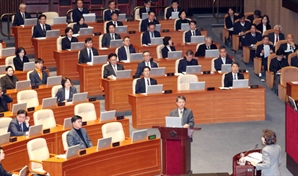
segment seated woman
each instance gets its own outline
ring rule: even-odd
[[[15,70],[23,71],[23,68],[24,62],[29,62],[29,60],[27,56],[26,57],[26,52],[24,48],[23,47],[19,47],[16,51],[16,57],[13,58],[13,62],[14,64]]]
[[[88,26],[85,22],[85,20],[83,16],[81,16],[78,22],[76,23],[78,24],[74,24],[73,28],[73,32],[74,34],[78,34],[81,28],[88,28]]]
[[[183,10],[179,12],[179,17],[180,19],[176,21],[176,23],[175,27],[176,31],[179,30],[181,30],[181,24],[184,23],[185,23],[189,24],[190,20],[186,19],[186,11]]]
[[[71,27],[67,27],[65,30],[65,35],[67,36],[63,38],[61,42],[62,48],[62,50],[66,50],[71,48],[71,43],[74,42],[78,42],[78,39],[76,37],[72,37],[73,33],[73,29]]]
[[[16,83],[18,80],[19,79],[15,76],[14,75],[14,71],[12,67],[11,66],[7,66],[6,69],[6,75],[4,76],[0,79],[2,90],[5,94],[7,89],[15,89],[16,85]]]
[[[261,20],[261,23],[257,25],[257,30],[259,30],[262,34],[263,35],[265,34],[263,33],[267,30],[271,29],[271,27],[268,15],[264,15]]]
[[[62,88],[58,89],[58,90],[55,97],[57,97],[57,102],[62,102],[66,100],[71,100],[73,96],[73,94],[77,93],[76,87],[72,86],[71,80],[70,79],[66,77],[67,78],[63,78],[61,82]]]
[[[162,58],[167,58],[168,56],[168,52],[171,51],[176,51],[175,47],[173,45],[173,41],[172,43],[171,37],[167,36],[163,38],[163,40],[164,48],[160,51],[162,51]]]

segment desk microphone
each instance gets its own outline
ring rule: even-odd
[[[255,149],[258,148],[258,144],[257,144],[254,146],[245,153],[244,152],[244,156],[250,151]]]

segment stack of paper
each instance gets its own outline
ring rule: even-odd
[[[250,153],[249,155],[245,157],[245,160],[250,162],[254,161],[256,163],[260,163],[262,160],[262,154],[258,152],[253,152],[255,153]]]

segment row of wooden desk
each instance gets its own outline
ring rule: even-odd
[[[294,100],[298,100],[298,84],[295,84],[291,82],[287,82],[286,85],[286,90],[287,88],[286,93],[287,95],[292,97]]]

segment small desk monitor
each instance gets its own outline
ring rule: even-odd
[[[168,58],[166,59],[173,59],[182,58],[182,51],[169,51],[168,54]]]
[[[114,120],[115,119],[116,111],[117,110],[112,110],[110,111],[105,111],[100,113],[100,122],[109,121]]]
[[[218,57],[219,55],[219,49],[206,49],[205,52],[205,57],[208,58],[206,57],[211,58]]]
[[[42,101],[42,109],[45,109],[51,107],[56,107],[57,99],[57,97],[52,97],[54,98],[44,98]]]
[[[12,114],[17,114],[17,112],[21,109],[26,110],[27,104],[28,103],[19,103],[17,104],[13,104],[12,109]]]
[[[123,46],[123,42],[122,39],[118,39],[114,40],[111,40],[110,43],[110,48],[115,48]]]
[[[72,41],[70,50],[81,50],[85,47],[85,43],[83,42],[73,42]]]
[[[179,12],[172,12],[171,15],[171,19],[175,19],[179,18]]]
[[[117,79],[130,78],[131,76],[131,74],[132,70],[120,70],[116,71],[116,77]]]
[[[107,60],[108,56],[106,55],[99,55],[97,56],[93,56],[92,61],[93,64],[103,64],[107,63]]]
[[[42,129],[43,125],[41,124],[39,125],[30,126],[29,129],[28,136],[29,138],[33,136],[42,134]]]
[[[63,125],[63,129],[67,129],[72,127],[71,118],[72,117],[68,118],[65,118],[64,121]]]
[[[203,43],[205,42],[205,37],[203,36],[191,36],[191,43],[196,43],[194,44]]]
[[[189,90],[205,90],[205,81],[201,81],[203,82],[193,82],[189,83]]]
[[[112,138],[113,137],[106,137],[108,138],[104,138],[98,139],[97,144],[97,151],[101,150],[102,149],[111,148]]]
[[[221,67],[221,72],[231,72],[231,64],[222,64]]]
[[[22,81],[17,81],[16,84],[16,91],[27,89],[30,89],[31,85],[29,80],[26,80]]]
[[[143,60],[143,54],[141,53],[131,53],[130,56],[130,61],[139,61]]]
[[[85,21],[86,23],[89,22],[96,22],[96,17],[95,13],[91,13],[87,14],[83,14],[84,19],[85,17]]]
[[[132,133],[132,138],[131,143],[133,143],[139,141],[146,140],[147,138],[147,129],[142,130],[134,131]]]
[[[35,26],[37,23],[37,18],[27,18],[29,19],[25,19],[24,24],[24,26]]]
[[[190,30],[189,23],[181,23],[181,30],[184,31]]]
[[[163,84],[160,84],[156,85],[148,85],[146,90],[146,94],[153,94],[162,93],[163,89]]]
[[[202,66],[200,65],[190,65],[186,67],[186,74],[201,74]]]
[[[1,54],[2,58],[4,56],[11,56],[15,55],[15,51],[16,51],[15,47],[9,47],[7,48],[2,48],[2,56]]]
[[[93,35],[93,31],[94,29],[90,27],[91,28],[80,28],[80,34],[79,32],[80,36],[91,35],[89,36]]]
[[[163,37],[155,37],[151,38],[151,45],[158,45],[163,44]]]
[[[151,76],[165,76],[165,69],[167,68],[163,67],[160,67],[156,68],[151,68],[150,75]]]
[[[72,101],[73,103],[77,103],[86,101],[88,94],[88,92],[82,92],[84,93],[79,93],[73,94],[73,98]]]
[[[233,88],[248,88],[249,84],[248,79],[242,79],[238,80],[233,80]]]
[[[62,76],[51,76],[47,78],[47,86],[49,86],[60,85],[62,80]]]
[[[173,117],[167,116],[166,118],[165,116],[166,123],[166,127],[176,127],[181,128],[183,127],[182,122],[182,118],[178,117]]]
[[[118,21],[126,21],[126,13],[120,13],[118,17]]]
[[[58,38],[60,35],[60,30],[46,30],[46,38]]]
[[[9,142],[10,136],[10,132],[8,132],[6,133],[0,134],[0,145],[4,144]]]
[[[127,33],[128,29],[128,26],[117,26],[115,30],[116,33]]]
[[[33,62],[24,62],[23,69],[23,71],[28,71],[36,69],[35,68],[35,63]]]
[[[62,16],[60,17],[54,17],[53,22],[55,24],[67,24],[66,17],[67,16]]]

